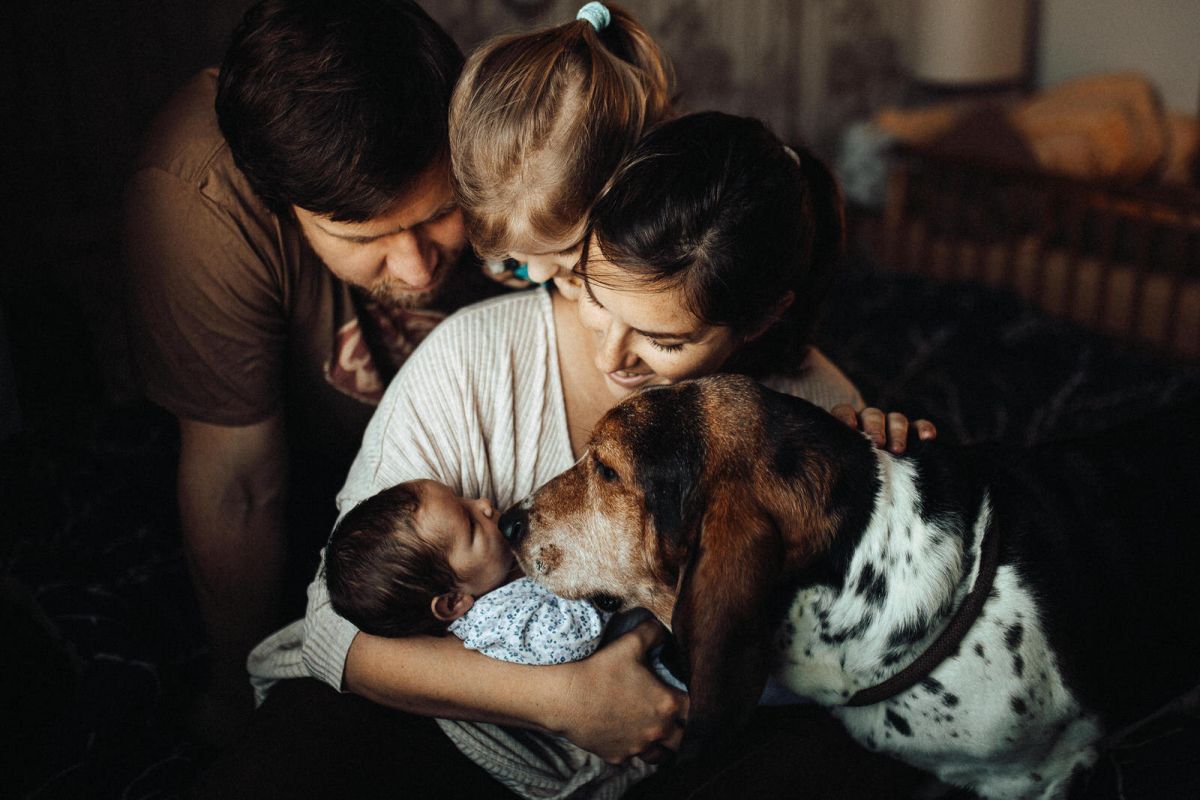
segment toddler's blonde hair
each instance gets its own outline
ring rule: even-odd
[[[453,185],[470,240],[483,258],[499,258],[513,250],[570,245],[565,239],[582,230],[582,223],[624,154],[638,141],[643,131],[671,114],[672,69],[655,42],[627,11],[610,4],[611,23],[601,32],[584,19],[534,32],[502,36],[485,43],[470,56],[451,99],[450,136]]]

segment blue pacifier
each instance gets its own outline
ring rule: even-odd
[[[528,263],[520,262],[513,258],[503,258],[505,259],[491,260],[486,261],[486,266],[492,275],[498,277],[506,273],[511,273],[511,275],[521,280],[528,282],[532,282],[529,273],[529,268]]]

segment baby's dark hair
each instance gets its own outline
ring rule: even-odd
[[[747,341],[724,368],[756,377],[796,371],[802,366],[818,316],[843,251],[844,229],[840,190],[831,172],[805,147],[786,148],[759,120],[705,111],[665,122],[649,132],[624,160],[591,213],[589,233],[605,258],[651,288],[680,288],[689,310],[707,324],[728,326]],[[795,299],[785,310],[778,303],[791,290]],[[588,280],[586,255],[578,270]]]
[[[445,554],[417,533],[414,518],[420,506],[420,497],[412,483],[401,483],[366,499],[346,514],[335,528],[326,549],[324,572],[332,606],[339,614],[366,633],[387,637],[400,637],[423,634],[443,635],[448,624],[436,618],[430,609],[433,597],[453,590],[460,583]]]

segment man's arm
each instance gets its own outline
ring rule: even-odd
[[[287,459],[282,416],[277,415],[259,423],[243,426],[222,426],[180,419],[181,445],[177,489],[186,552],[202,615],[212,649],[214,690],[249,696],[245,664],[248,651],[279,622],[285,552],[283,513],[286,491]]]

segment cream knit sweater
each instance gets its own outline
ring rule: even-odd
[[[439,325],[413,354],[393,380],[365,432],[362,445],[337,500],[339,517],[367,497],[400,482],[421,478],[436,479],[465,497],[490,497],[499,509],[509,506],[573,464],[559,368],[550,293],[544,289],[506,295],[462,309]],[[520,744],[532,734],[469,723],[444,723],[443,727],[466,753],[525,797],[614,796],[649,769],[615,782],[603,775],[611,771],[601,760],[563,742],[567,752],[562,764],[531,772],[523,756],[496,758],[495,736],[507,752],[514,743],[546,762],[545,743]],[[306,616],[263,641],[250,655],[248,666],[259,700],[277,679],[314,676],[340,691],[346,654],[358,629],[332,611],[320,571],[309,586]],[[764,381],[773,388],[805,398],[827,409],[844,402],[861,407],[861,397],[847,378],[820,353],[813,349],[801,374]]]

